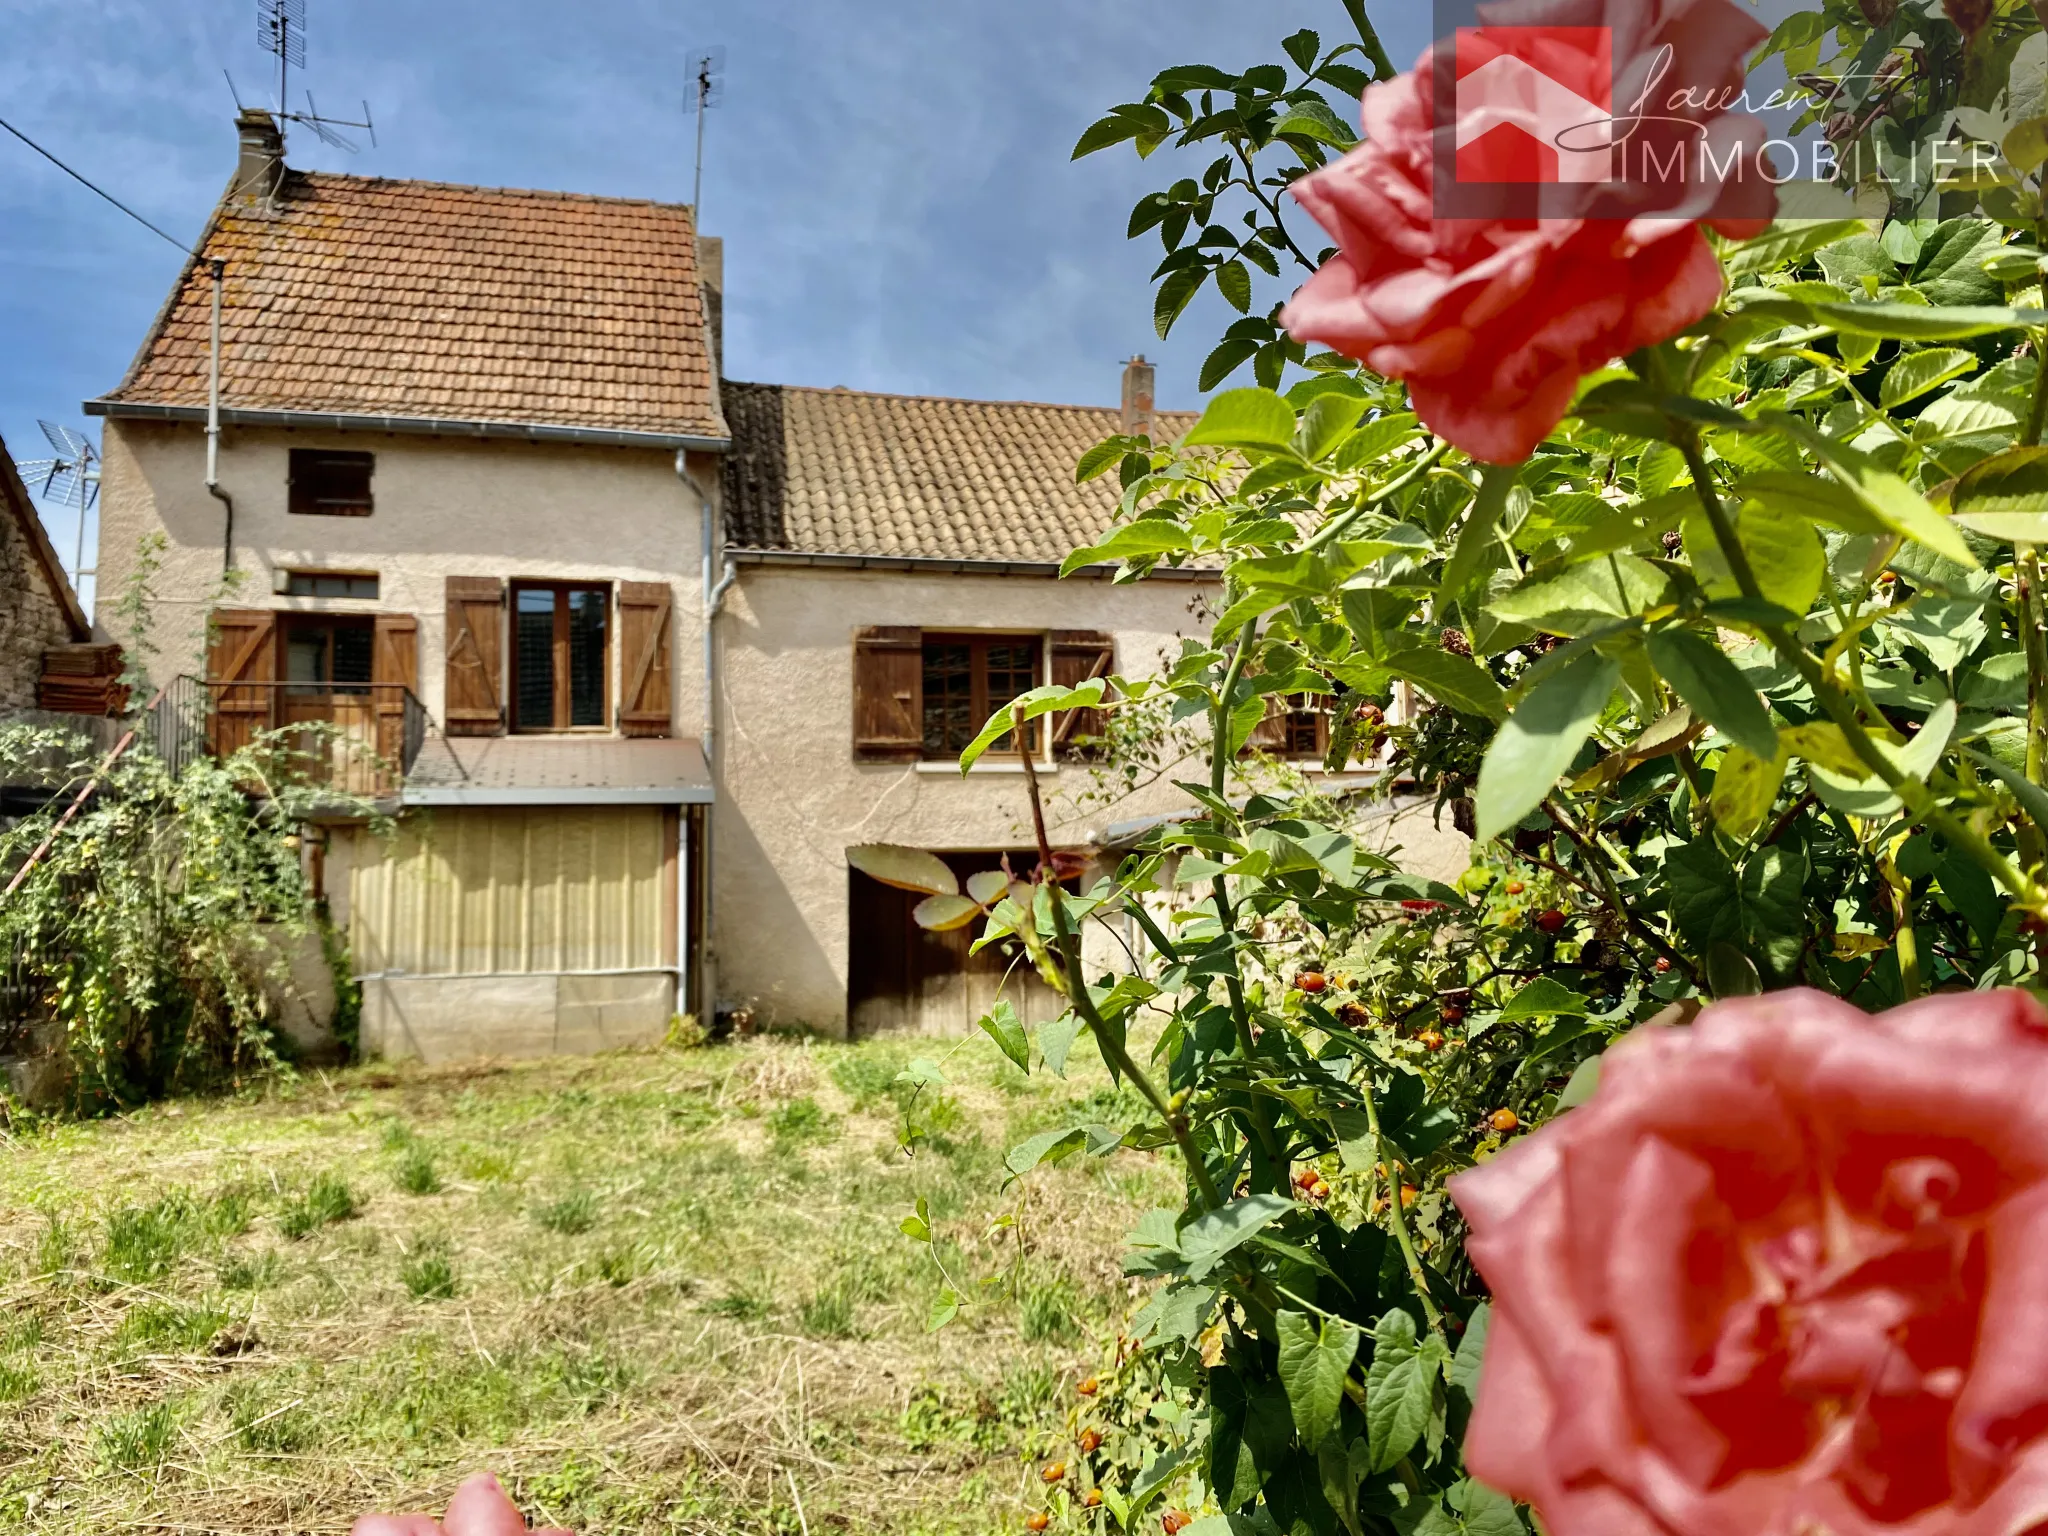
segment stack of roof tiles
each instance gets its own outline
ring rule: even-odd
[[[550,425],[723,439],[689,207],[650,202],[291,171],[274,202],[246,196],[225,200],[203,239],[201,257],[224,259],[223,393],[230,408]],[[196,407],[206,404],[210,282],[205,264],[190,266],[111,402]]]
[[[102,716],[120,713],[126,706],[128,691],[121,683],[122,651],[118,645],[73,645],[45,650],[38,686],[38,707],[50,712]]]

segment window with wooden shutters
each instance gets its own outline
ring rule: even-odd
[[[513,582],[510,605],[512,636],[511,728],[516,732],[558,732],[608,729],[611,710],[610,646],[612,593],[608,585],[550,582]]]
[[[374,455],[370,452],[312,449],[291,449],[288,462],[288,511],[295,515],[370,516],[374,509],[373,491]]]
[[[620,582],[618,599],[622,664],[620,729],[624,736],[665,737],[671,733],[671,644],[673,597],[671,588],[665,583]]]
[[[923,636],[919,627],[881,626],[858,629],[854,641],[853,676],[853,750],[856,760],[873,762],[914,761],[923,756]]]
[[[277,615],[271,611],[220,609],[211,616],[207,661],[209,745],[216,754],[226,755],[248,745],[257,733],[272,728],[276,690],[269,685],[278,680],[277,649]]]
[[[1320,761],[1326,756],[1329,745],[1329,720],[1326,696],[1303,693],[1268,697],[1266,713],[1245,744],[1244,752],[1257,752],[1280,759],[1299,761]]]
[[[404,763],[404,731],[406,694],[418,687],[418,623],[412,615],[382,614],[375,617],[371,692],[376,722],[376,755],[386,764],[398,765]]]
[[[1092,678],[1106,677],[1115,669],[1114,637],[1100,632],[1055,630],[1050,635],[1050,683],[1055,686],[1072,688]],[[1053,744],[1055,756],[1077,758],[1098,756],[1105,725],[1104,712],[1095,708],[1061,712],[1055,716]]]
[[[1040,640],[1035,636],[973,633],[942,635],[924,633],[922,645],[921,692],[922,758],[937,761],[954,760],[977,735],[986,721],[1006,703],[1038,686],[1042,682]],[[987,748],[991,759],[1016,752],[1011,734],[1005,733]],[[1027,744],[1034,753],[1042,750],[1041,720],[1026,725]]]
[[[449,576],[446,581],[447,611],[444,716],[446,733],[452,736],[491,736],[503,733],[503,644],[505,583],[498,578]]]

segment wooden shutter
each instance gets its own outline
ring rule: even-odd
[[[418,690],[418,623],[414,615],[378,614],[375,619],[372,677],[373,686],[372,691],[376,725],[376,751],[379,758],[397,772],[404,772],[406,691]]]
[[[271,684],[278,680],[277,616],[273,611],[222,609],[211,614],[206,680],[210,685]],[[209,686],[208,741],[216,755],[227,755],[248,745],[256,733],[273,727],[277,689],[267,686]]]
[[[447,605],[444,722],[448,736],[491,736],[502,734],[504,719],[502,697],[505,584],[500,578],[450,576],[445,580]]]
[[[1115,638],[1103,632],[1055,630],[1050,634],[1050,681],[1054,686],[1070,688],[1095,677],[1107,677],[1115,668]],[[1096,709],[1080,709],[1061,712],[1055,717],[1053,740],[1054,755],[1061,757],[1082,757],[1095,755],[1100,749],[1084,738],[1099,737],[1105,729],[1104,711]]]
[[[620,582],[619,590],[621,653],[623,659],[620,724],[621,733],[630,737],[665,737],[671,734],[671,641],[673,600],[672,589],[665,583]]]
[[[857,762],[913,761],[923,756],[921,689],[922,679],[922,631],[917,627],[883,626],[857,630],[854,645],[853,751]]]

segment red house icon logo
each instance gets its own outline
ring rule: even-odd
[[[1454,44],[1456,89],[1455,126],[1456,180],[1462,184],[1609,182],[1616,178],[1613,114],[1613,46],[1611,29],[1603,27],[1494,27],[1458,28]]]

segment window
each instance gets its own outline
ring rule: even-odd
[[[289,695],[301,696],[364,692],[373,679],[374,629],[369,620],[310,623],[292,618],[284,627],[284,677]]]
[[[294,449],[289,453],[288,511],[297,515],[369,516],[373,510],[371,482],[374,471],[374,455],[368,452],[328,450]]]
[[[922,657],[922,707],[923,755],[929,759],[955,758],[973,739],[985,721],[1003,704],[1040,684],[1040,643],[1035,637],[946,635],[924,635]],[[1012,738],[1007,734],[989,749],[991,754],[1016,751]],[[1027,727],[1030,750],[1040,750],[1039,721]]]
[[[512,591],[513,663],[513,730],[550,731],[605,728],[609,721],[609,644],[611,595],[608,587],[558,584],[514,584]]]
[[[1329,749],[1329,715],[1319,702],[1321,695],[1295,694],[1287,697],[1287,710],[1281,720],[1284,737],[1278,755],[1291,760],[1323,760]]]
[[[299,597],[363,599],[377,600],[380,590],[379,576],[375,573],[350,573],[315,571],[292,571],[287,573],[284,595]]]

